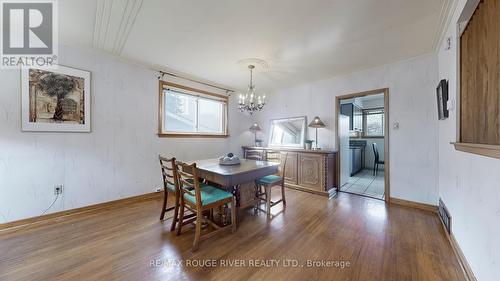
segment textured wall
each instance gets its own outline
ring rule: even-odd
[[[432,204],[437,204],[438,197],[437,178],[438,147],[437,126],[437,113],[435,97],[435,87],[437,83],[437,59],[435,55],[428,55],[413,59],[315,82],[283,90],[270,96],[267,107],[253,118],[261,125],[265,134],[269,129],[269,119],[276,118],[307,115],[309,121],[317,115],[327,124],[327,128],[319,130],[319,145],[326,149],[335,149],[334,131],[335,101],[335,96],[375,89],[388,87],[390,91],[390,161],[391,175],[391,196],[413,201]],[[252,144],[253,136],[250,132],[244,131],[237,135],[238,141],[232,141],[233,149],[238,149],[237,144]],[[400,130],[393,130],[391,124],[396,121],[400,123]],[[309,130],[309,139],[314,139],[314,130]],[[250,126],[250,120],[246,125]]]
[[[176,156],[180,159],[187,160],[214,157],[230,150],[240,154],[242,145],[252,144],[254,135],[247,130],[254,119],[259,121],[266,133],[271,118],[307,115],[309,120],[318,114],[327,124],[327,128],[320,131],[320,145],[325,148],[334,148],[334,96],[343,94],[384,87],[390,87],[390,122],[399,121],[402,128],[397,131],[391,130],[391,196],[420,202],[436,204],[437,200],[437,127],[434,91],[437,74],[436,56],[427,56],[316,82],[285,90],[271,95],[265,110],[252,118],[235,110],[234,98],[230,99],[229,123],[231,139],[161,139],[156,136],[157,124],[157,94],[158,82],[151,71],[116,59],[104,54],[61,46],[60,54],[62,64],[92,71],[92,134],[60,133],[42,133],[20,132],[20,76],[18,71],[0,71],[0,223],[39,215],[53,200],[53,185],[65,184],[64,195],[49,212],[59,211],[151,192],[161,183],[156,157],[159,153]],[[259,136],[266,139],[265,134]]]
[[[20,72],[12,70],[0,70],[0,223],[39,215],[54,200],[53,185],[64,184],[65,188],[64,194],[49,212],[65,210],[151,192],[162,183],[157,158],[158,154],[173,155],[180,159],[191,160],[218,156],[227,150],[229,139],[166,139],[157,137],[157,124],[158,80],[150,70],[121,61],[105,54],[61,46],[60,53],[61,64],[91,71],[92,121],[92,133],[55,133],[21,132],[20,93]]]
[[[439,194],[447,205],[452,217],[452,231],[478,280],[483,281],[499,280],[500,269],[500,160],[462,152],[456,151],[450,143],[456,141],[457,128],[456,124],[457,114],[456,110],[452,110],[448,119],[439,122]],[[446,52],[442,45],[439,52],[439,79],[449,79],[449,94],[451,99],[456,101],[457,93],[457,70],[456,59],[457,51],[456,24],[465,4],[466,0],[460,0],[446,35],[452,37],[452,48]]]

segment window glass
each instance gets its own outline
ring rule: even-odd
[[[196,97],[183,94],[168,90],[164,90],[164,106],[165,110],[164,121],[165,130],[169,132],[196,132]]]
[[[212,134],[225,134],[226,103],[222,101],[184,93],[169,89],[163,89],[164,110],[163,115],[163,133],[189,133]]]
[[[204,99],[199,98],[198,103],[199,131],[206,132],[214,133],[218,133],[223,131],[223,127],[224,107],[221,102]]]
[[[366,124],[365,123],[365,128],[364,132],[365,136],[384,136],[384,113],[383,109],[375,109],[373,110],[365,110],[364,112]]]

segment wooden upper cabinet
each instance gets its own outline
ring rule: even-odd
[[[484,0],[479,4],[460,37],[460,129],[459,142],[473,144],[500,145],[500,1],[494,0]]]

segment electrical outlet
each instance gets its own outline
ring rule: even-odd
[[[54,195],[62,194],[63,192],[63,185],[55,185],[54,188]]]

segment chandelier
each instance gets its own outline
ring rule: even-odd
[[[239,94],[239,109],[243,112],[247,111],[251,115],[255,112],[262,110],[265,105],[265,94],[261,95],[258,95],[255,90],[255,86],[253,84],[253,69],[256,67],[253,65],[249,65],[248,67],[250,71],[250,84],[246,94]]]

